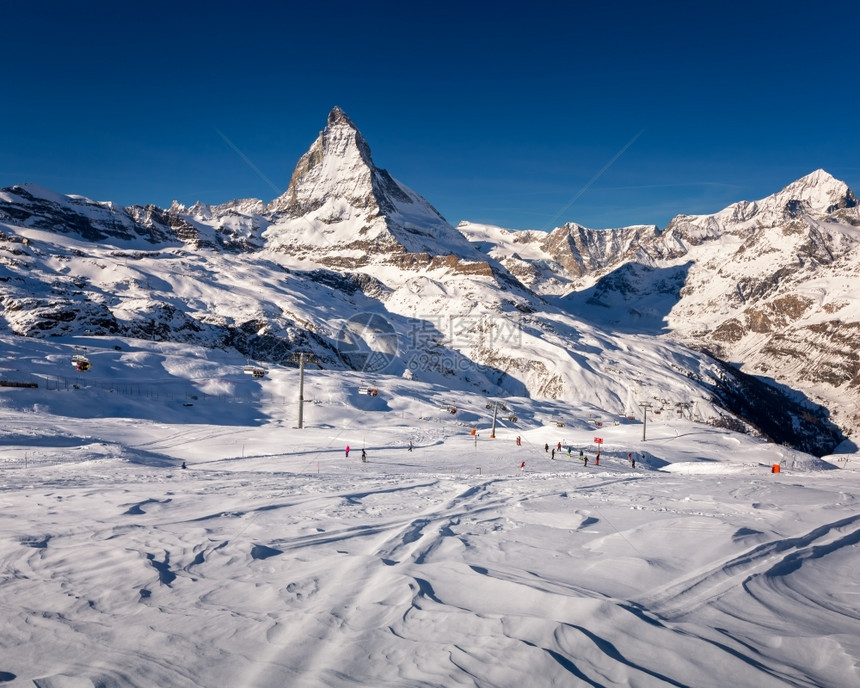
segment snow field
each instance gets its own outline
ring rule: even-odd
[[[123,342],[120,357],[176,392],[155,397],[106,391],[95,380],[120,382],[129,370],[105,359],[77,389],[0,389],[0,609],[0,678],[14,686],[448,686],[584,685],[589,686],[845,686],[858,682],[860,579],[855,565],[860,532],[857,504],[858,473],[782,447],[675,417],[650,419],[644,443],[641,423],[541,400],[505,399],[519,421],[500,420],[492,440],[487,399],[425,383],[378,376],[379,397],[357,394],[369,381],[356,374],[306,370],[305,429],[297,430],[296,371],[276,369],[262,382],[236,372],[244,362],[222,353],[151,344],[147,355],[132,354],[133,342]],[[45,341],[17,350],[18,363],[34,371],[63,342]],[[207,396],[199,390],[215,379],[250,393]],[[543,447],[560,442],[574,450],[553,460]],[[603,439],[600,466],[594,466],[596,436]],[[577,460],[580,447],[590,456],[587,468]]]

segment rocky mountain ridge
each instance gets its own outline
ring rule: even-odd
[[[664,229],[635,227],[608,230],[562,227],[542,237],[533,232],[523,236],[529,246],[514,241],[505,230],[461,223],[460,228],[471,240],[498,259],[534,289],[576,315],[608,327],[666,335],[738,365],[748,372],[804,392],[832,410],[836,419],[852,433],[860,429],[860,363],[855,347],[860,326],[860,297],[856,289],[860,276],[860,210],[856,196],[845,184],[819,169],[763,200],[738,202],[712,215],[677,215]]]
[[[250,198],[217,205],[119,206],[24,185],[0,190],[0,334],[97,338],[106,335],[158,339],[234,349],[243,356],[284,365],[296,351],[312,351],[324,366],[357,368],[369,375],[416,375],[453,389],[463,388],[500,396],[527,395],[557,399],[627,418],[644,398],[708,422],[722,423],[732,416],[739,390],[754,386],[714,359],[641,328],[621,333],[582,321],[573,302],[559,297],[625,255],[631,265],[663,270],[650,253],[663,234],[646,225],[598,234],[572,223],[542,237],[537,233],[510,234],[511,255],[497,254],[498,241],[476,242],[473,234],[455,231],[425,200],[373,164],[368,145],[350,119],[336,107],[318,138],[297,164],[288,192],[269,203]],[[821,452],[841,442],[825,411],[796,398],[781,410],[794,430],[791,442]],[[675,280],[671,288],[679,292],[687,283]]]

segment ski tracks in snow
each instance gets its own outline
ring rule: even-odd
[[[860,678],[854,659],[860,650],[860,609],[857,602],[860,591],[860,578],[857,573],[855,548],[860,544],[860,515],[855,514],[816,527],[799,535],[779,538],[753,546],[743,554],[715,562],[642,597],[632,605],[636,610],[662,627],[687,636],[694,635],[726,656],[739,658],[760,670],[761,674],[797,686],[854,685]],[[752,646],[747,638],[773,636],[773,643]],[[786,634],[786,628],[804,628],[804,632]],[[826,567],[819,569],[818,564],[828,558]],[[843,574],[834,579],[833,571]]]
[[[434,551],[455,535],[453,529],[465,515],[474,518],[486,513],[491,518],[511,497],[494,495],[486,489],[495,479],[464,488],[459,482],[440,479],[404,488],[414,492],[414,503],[428,502],[426,506],[413,511],[404,517],[382,518],[375,524],[310,535],[276,543],[285,552],[298,551],[306,555],[316,549],[328,550],[328,556],[322,557],[329,574],[314,579],[313,583],[298,581],[287,585],[292,591],[312,590],[312,600],[304,598],[305,610],[298,628],[294,614],[280,632],[270,634],[272,656],[266,662],[290,667],[292,686],[336,685],[346,675],[356,681],[405,680],[403,672],[422,672],[411,663],[392,663],[380,655],[378,662],[358,661],[362,657],[392,644],[379,636],[387,636],[398,646],[403,644],[395,629],[411,611],[429,599],[438,602],[431,583],[418,573]],[[372,512],[380,494],[388,490],[376,489],[340,495],[347,505]],[[376,671],[365,676],[355,674],[374,666]],[[422,679],[433,685],[440,677]],[[440,500],[440,491],[447,495]]]
[[[643,605],[662,618],[678,618],[697,611],[701,606],[712,603],[717,598],[741,585],[749,592],[762,585],[771,588],[781,584],[786,585],[786,579],[802,567],[804,563],[860,543],[860,515],[856,515],[825,524],[799,536],[783,538],[758,545],[741,555],[712,565],[649,595],[640,601]],[[860,620],[860,611],[844,610],[855,621]]]

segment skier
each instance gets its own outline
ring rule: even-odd
[[[548,443],[546,444],[545,445],[545,452],[548,453],[549,451],[549,447]]]
[[[570,447],[568,447],[568,452],[567,450],[568,458],[570,458],[572,457],[572,448]]]
[[[555,460],[555,456],[556,450],[554,447],[551,452],[551,459],[554,460]]]
[[[632,469],[633,468],[634,470],[636,466],[636,462],[635,459],[630,452],[629,454],[628,452],[628,459],[630,460]]]
[[[516,442],[517,446],[521,446],[521,437],[519,436],[516,437]]]
[[[181,465],[181,469],[185,469],[187,468],[186,463],[183,459],[183,461]]]
[[[584,467],[587,467],[588,463],[588,459],[587,456],[584,456]]]
[[[524,472],[525,463],[526,462],[522,461],[520,467],[521,472]]]
[[[362,462],[367,462],[367,457],[366,452],[364,448],[362,448],[361,453],[361,458]]]
[[[413,442],[410,440],[408,448],[408,451],[411,452],[413,451]]]
[[[350,450],[350,446],[348,444],[345,448],[345,457],[348,458]]]
[[[582,448],[579,453],[579,459],[580,461],[584,461],[584,454]]]
[[[561,451],[562,447],[562,443],[559,441],[557,445],[557,450],[560,451]]]

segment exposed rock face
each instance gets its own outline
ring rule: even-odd
[[[327,125],[297,164],[286,192],[268,205],[267,210],[274,223],[264,235],[271,248],[297,255],[325,256],[327,263],[358,266],[381,260],[400,260],[399,255],[406,253],[426,253],[432,256],[449,255],[480,261],[482,257],[426,200],[394,179],[388,172],[374,165],[368,144],[348,116],[339,108],[334,108],[328,116]]]
[[[642,245],[653,241],[658,232],[657,226],[634,226],[618,229],[611,229],[599,231],[591,230],[574,223],[569,223],[552,231],[542,242],[541,247],[556,263],[564,268],[568,275],[577,278],[592,272],[601,270],[607,265],[634,258]]]
[[[110,203],[97,203],[82,197],[60,195],[30,184],[0,190],[0,216],[25,226],[76,235],[88,241],[98,242],[110,239],[124,241],[142,239],[151,243],[158,243],[176,239],[168,229],[157,223],[152,223],[148,226],[137,222],[126,212]]]
[[[350,365],[350,358],[339,355],[345,323],[358,314],[373,315],[356,323],[360,327],[382,317],[398,340],[394,374],[410,371],[440,385],[464,384],[488,394],[548,396],[628,415],[635,400],[662,385],[662,398],[680,403],[699,398],[703,418],[729,406],[749,416],[740,382],[706,383],[714,361],[666,338],[648,344],[660,372],[643,377],[637,347],[643,334],[665,334],[807,391],[809,398],[830,402],[860,398],[855,342],[860,314],[854,292],[858,277],[858,206],[850,189],[818,172],[764,201],[737,204],[714,216],[677,217],[664,232],[645,225],[598,232],[571,223],[548,234],[467,225],[456,231],[422,198],[373,164],[369,147],[350,119],[335,107],[323,131],[297,165],[287,192],[269,204],[247,198],[219,205],[119,206],[24,185],[0,191],[0,331],[28,336],[117,335],[231,348],[264,361],[281,362],[296,350],[312,350],[328,366]],[[843,426],[860,425],[857,404],[835,417]],[[822,423],[820,447],[836,441]],[[813,422],[801,434],[819,431]]]
[[[197,204],[188,211],[176,202],[167,211],[154,205],[120,207],[110,202],[96,202],[83,197],[61,195],[28,183],[0,190],[0,217],[21,225],[75,236],[90,242],[113,242],[122,245],[143,242],[154,246],[185,245],[193,248],[208,247],[234,251],[258,249],[263,243],[258,237],[266,223],[262,218],[240,213],[234,209],[237,205],[247,213],[249,208],[257,207],[250,203],[243,207],[241,200],[214,207]],[[220,219],[217,228],[197,221],[201,219],[211,219],[216,214]]]
[[[524,259],[519,274],[527,274],[534,289],[547,295],[558,294],[562,284],[567,295],[560,303],[578,316],[618,328],[670,334],[688,345],[713,352],[717,357],[743,365],[743,369],[800,390],[832,409],[833,419],[848,431],[860,431],[860,382],[857,377],[856,335],[860,326],[860,207],[852,190],[820,169],[762,200],[736,203],[713,215],[675,217],[662,232],[649,229],[591,230],[568,224],[545,237],[541,254]],[[515,246],[497,231],[495,241],[481,246],[492,255],[512,255]],[[556,281],[534,278],[549,269]],[[479,232],[465,228],[474,242]]]

